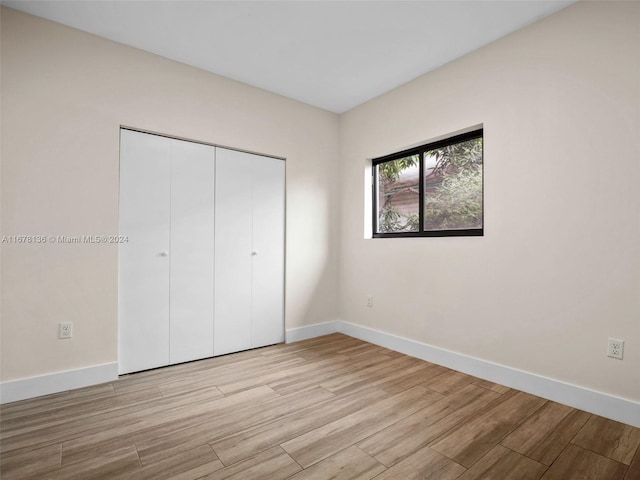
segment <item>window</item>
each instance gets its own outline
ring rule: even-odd
[[[474,131],[373,160],[373,237],[442,236],[483,236],[483,130]]]

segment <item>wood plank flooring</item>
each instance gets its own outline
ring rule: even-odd
[[[61,479],[302,480],[411,480],[640,480],[640,430],[379,347],[338,333],[292,344],[285,344],[129,375],[111,383],[3,405],[0,409],[0,479]]]

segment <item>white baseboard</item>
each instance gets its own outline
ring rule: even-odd
[[[112,381],[118,378],[118,363],[110,363],[96,366],[60,372],[0,383],[0,403],[7,403],[50,394]]]
[[[96,366],[32,377],[0,383],[0,404],[12,402],[89,386],[116,380],[118,376],[118,363],[111,363]],[[289,343],[325,335],[337,332],[337,322],[332,321],[286,330],[285,342]]]
[[[640,427],[640,403],[550,378],[476,358],[370,328],[343,321],[333,321],[287,330],[286,335],[287,343],[298,341],[338,332],[418,358],[512,388],[532,394],[636,427]]]
[[[337,322],[338,332],[381,346],[493,382],[582,410],[636,427],[640,427],[640,403],[546,377],[458,353],[380,331],[343,321]]]
[[[331,321],[322,323],[286,330],[286,342],[290,343],[338,332],[418,358],[490,381],[551,400],[636,427],[640,427],[640,403],[546,377],[469,356],[377,330],[343,321]],[[0,383],[0,403],[6,403],[93,385],[118,379],[118,369],[117,362],[91,367]]]
[[[334,321],[330,321],[328,322],[320,323],[302,327],[287,329],[285,333],[285,339],[286,343],[290,343],[330,334],[338,332],[338,322]]]

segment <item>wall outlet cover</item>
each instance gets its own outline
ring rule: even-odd
[[[73,329],[73,325],[72,322],[63,322],[59,323],[59,339],[63,339],[72,338]]]
[[[622,360],[624,351],[624,341],[618,339],[608,338],[608,348],[607,353],[609,357],[618,359]]]

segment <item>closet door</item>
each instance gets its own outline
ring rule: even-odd
[[[214,252],[214,174],[215,148],[206,145],[171,139],[171,225],[170,276],[170,354],[169,363],[178,363],[213,356],[213,332]]]
[[[284,290],[284,162],[272,158],[224,149],[217,148],[216,159],[216,240],[214,354],[218,355],[281,342],[284,338],[283,294]]]
[[[253,163],[253,183],[252,264],[252,348],[284,342],[284,268],[285,226],[284,222],[285,202],[285,161],[267,157],[259,157]]]
[[[118,307],[119,329],[119,373],[122,374],[167,365],[169,358],[169,315],[170,265],[169,261],[170,231],[170,177],[171,173],[170,152],[170,139],[126,130],[121,130],[120,187],[120,235],[128,236],[128,242],[119,245],[119,267],[118,280],[119,300]]]
[[[251,335],[251,320],[252,218],[253,201],[252,196],[252,155],[222,148],[216,148],[215,231],[215,290],[214,355],[220,355],[252,348]]]

